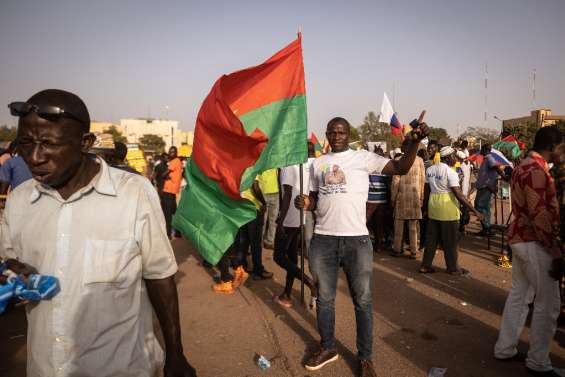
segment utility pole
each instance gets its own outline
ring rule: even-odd
[[[532,97],[533,109],[534,111],[537,107],[536,100],[536,85],[535,87],[536,81],[536,70],[534,67],[533,71],[532,88]]]
[[[484,119],[485,127],[487,122],[488,104],[488,63],[489,62],[485,63],[485,68],[484,87],[485,90],[484,95]]]
[[[396,103],[395,101],[396,97],[396,81],[393,81],[393,98],[392,103],[394,111],[397,112]]]

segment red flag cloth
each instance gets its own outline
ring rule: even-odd
[[[310,139],[309,139],[314,145],[319,144],[319,142],[314,132],[312,132],[310,136]]]
[[[525,144],[525,143],[519,140],[512,135],[510,135],[502,139],[502,141],[509,142],[514,142],[519,145],[520,150],[525,150],[526,145]]]
[[[480,166],[481,165],[484,158],[484,156],[479,153],[478,153],[469,157],[468,160],[475,163]]]
[[[223,76],[217,81],[203,103],[196,122],[193,153],[192,157],[206,177],[218,182],[225,194],[235,199],[240,198],[240,186],[243,173],[246,169],[254,165],[267,145],[270,136],[257,127],[248,135],[241,120],[242,116],[277,101],[305,94],[304,72],[302,56],[301,38],[300,37],[270,58],[263,64]]]

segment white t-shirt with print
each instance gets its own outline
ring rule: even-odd
[[[451,192],[451,187],[460,187],[459,181],[459,177],[457,173],[450,167],[444,163],[438,163],[440,164],[433,165],[426,170],[425,182],[429,184],[431,193],[446,193]]]
[[[300,227],[300,212],[294,205],[294,198],[300,194],[300,169],[298,164],[281,169],[280,180],[281,186],[288,185],[292,187],[291,202],[285,218],[283,222],[284,227]],[[307,162],[302,166],[303,170],[303,193],[308,195],[310,188],[310,165],[315,158],[309,158]]]
[[[339,236],[360,236],[369,234],[366,225],[366,204],[368,196],[369,182],[369,173],[375,172],[379,175],[390,160],[373,153],[363,150],[358,151],[348,150],[340,153],[329,153],[314,160],[310,170],[310,191],[318,192],[318,202],[316,212],[316,224],[314,232],[317,234]]]

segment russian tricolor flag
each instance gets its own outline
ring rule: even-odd
[[[504,154],[500,151],[494,148],[491,148],[491,150],[490,154],[493,158],[496,166],[509,166],[513,168],[514,166],[512,162],[506,158]],[[484,160],[484,156],[479,153],[469,157],[468,160],[473,162],[480,166],[483,162]]]
[[[392,135],[402,135],[403,128],[394,111],[386,92],[385,91],[383,98],[382,107],[381,105],[380,121],[386,123],[390,124],[391,128]]]
[[[509,166],[513,168],[514,167],[512,162],[506,158],[506,156],[500,151],[496,149],[492,148],[491,149],[491,155],[494,159],[495,161],[497,166]]]

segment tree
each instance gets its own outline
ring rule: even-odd
[[[158,135],[150,134],[145,134],[139,138],[139,142],[140,146],[143,150],[149,151],[153,151],[156,153],[162,153],[164,150],[166,144],[162,137]]]
[[[371,111],[365,116],[363,124],[357,127],[360,141],[364,144],[370,141],[385,141],[387,144],[387,150],[399,147],[402,140],[399,136],[392,135],[390,131],[390,125],[386,123],[377,121],[379,120],[375,113]]]
[[[537,131],[539,129],[535,123],[529,122],[521,122],[516,124],[510,125],[506,124],[504,127],[504,131],[515,137],[526,144],[526,150],[529,150],[533,145],[534,138]]]
[[[363,144],[369,141],[381,141],[387,127],[389,127],[388,124],[384,123],[378,121],[378,118],[375,113],[371,111],[365,116],[363,124],[356,129],[358,129],[359,137]]]
[[[354,127],[351,127],[350,132],[350,142],[360,141],[360,135],[358,129]]]
[[[493,144],[499,140],[500,134],[498,130],[482,127],[468,127],[458,138],[468,140],[469,144],[479,146],[479,139],[482,144]]]
[[[429,140],[433,140],[437,141],[444,140],[448,139],[447,140],[451,141],[451,138],[448,133],[446,129],[438,127],[429,127],[430,131],[428,136]]]
[[[561,131],[561,132],[565,134],[565,120],[560,120],[555,123],[555,127]]]
[[[17,128],[15,127],[10,127],[6,125],[2,125],[1,127],[0,125],[0,141],[11,141],[15,140],[17,132]]]
[[[110,128],[104,130],[104,133],[111,134],[113,138],[113,141],[116,142],[127,143],[127,137],[123,136],[123,134],[113,125],[109,127]]]

